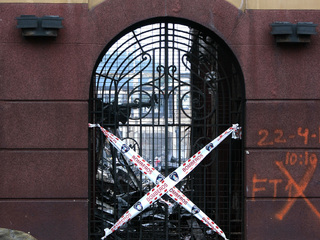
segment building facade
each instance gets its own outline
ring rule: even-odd
[[[117,129],[122,136],[137,140],[141,154],[148,155],[149,161],[165,174],[171,172],[171,163],[184,161],[196,151],[198,140],[203,136],[211,139],[219,135],[228,124],[239,122],[242,127],[242,141],[235,146],[230,140],[220,149],[219,166],[206,168],[206,178],[199,169],[185,184],[185,194],[200,205],[225,232],[229,239],[317,239],[320,234],[319,166],[320,126],[317,119],[320,103],[320,94],[318,90],[320,41],[318,34],[301,33],[292,40],[287,32],[280,35],[280,41],[271,25],[275,23],[293,29],[301,24],[319,24],[320,4],[315,0],[298,1],[232,0],[162,1],[57,0],[48,1],[0,0],[1,49],[0,54],[0,202],[0,227],[28,232],[38,240],[97,239],[102,237],[101,226],[94,225],[99,207],[96,201],[99,160],[95,152],[97,138],[88,127],[88,122],[104,123],[106,128]],[[169,215],[167,207],[165,216],[158,221],[140,218],[139,233],[131,226],[122,230],[125,235],[110,235],[111,239],[133,239],[138,235],[142,240],[149,221],[154,225],[152,239],[177,239],[172,228],[179,229],[179,239],[214,239],[214,235],[202,227],[194,226],[181,210],[174,216]],[[18,20],[24,15],[61,17],[62,29],[58,24],[57,36],[28,36],[37,26],[26,25],[27,35],[23,36]],[[118,50],[116,46],[129,32],[138,44],[127,52]],[[105,209],[120,217],[122,213],[116,206],[121,205],[115,196],[132,191],[134,187],[112,195],[114,200],[104,202],[114,207]],[[120,157],[110,157],[112,171],[105,177],[119,179],[122,175],[114,169],[121,163]],[[116,79],[125,83],[117,92],[112,84]],[[154,37],[143,44],[143,31]],[[113,64],[106,60],[113,52],[117,54]],[[164,139],[163,143],[151,144],[149,139]],[[152,64],[143,65],[148,56],[153,56]],[[166,222],[164,237],[160,229],[161,222]],[[156,35],[163,44],[149,46],[150,42],[156,44]],[[149,50],[129,55],[141,47]],[[173,119],[181,114],[180,120],[176,126]],[[155,134],[150,132],[160,126],[164,126]],[[205,106],[201,113],[196,111],[198,106]],[[162,159],[166,163],[156,162],[155,157]],[[225,103],[215,109],[216,103]],[[144,153],[140,146],[147,146]],[[204,120],[204,116],[210,116],[210,120]],[[163,145],[164,151],[158,150]]]

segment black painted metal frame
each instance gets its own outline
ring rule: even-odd
[[[238,62],[228,47],[217,35],[195,23],[169,18],[158,18],[138,24],[127,29],[107,45],[97,62],[92,78],[89,120],[94,123],[98,123],[121,138],[156,168],[166,176],[208,142],[234,123],[243,124],[243,114],[244,95],[243,77]],[[243,142],[228,139],[210,155],[184,180],[177,187],[221,227],[232,240],[243,240],[244,213],[243,164]],[[100,239],[103,234],[103,229],[110,226],[154,185],[130,165],[105,139],[102,133],[97,130],[90,130],[90,186],[89,239]],[[159,201],[112,235],[109,239],[219,239],[217,235],[178,205],[164,197],[163,201]]]

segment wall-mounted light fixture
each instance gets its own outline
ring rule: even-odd
[[[21,28],[22,30],[22,35],[26,37],[57,37],[59,28],[63,28],[62,23],[62,18],[58,16],[49,16],[37,17],[34,15],[20,15],[22,16],[16,18],[18,22],[17,28]]]
[[[316,33],[316,28],[317,24],[313,24],[312,22],[298,22],[297,24],[293,24],[289,22],[275,22],[271,24],[272,29],[271,34],[274,35],[275,39],[277,43],[309,43],[311,35],[315,35],[317,32]]]

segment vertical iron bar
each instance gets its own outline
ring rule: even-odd
[[[129,125],[131,109],[129,108],[127,108],[126,111],[126,116],[128,116],[128,118],[125,126],[123,126],[123,129],[126,129],[126,136],[124,136],[124,132],[123,130],[122,136],[123,138],[128,137],[129,137]],[[128,93],[130,92],[130,87],[128,82],[126,85],[127,96],[126,94],[127,102],[128,104],[130,101]],[[129,231],[127,229],[126,234],[127,232],[126,237],[128,240],[130,237]],[[127,190],[129,193],[129,186],[127,186],[128,189]],[[129,180],[130,182],[130,177]],[[125,159],[124,161],[126,161]]]
[[[232,202],[232,142],[233,141],[229,140],[229,146],[228,150],[229,150],[228,156],[229,155],[228,160],[229,164],[228,169],[228,208],[228,228],[229,236],[230,238],[231,230],[231,220]],[[231,87],[229,87],[229,120],[230,118],[229,122],[232,123],[232,97],[230,93]]]
[[[178,154],[177,156],[179,160],[178,161],[179,167],[181,164],[181,141],[181,117],[182,101],[180,106],[181,88],[181,83],[180,85],[181,79],[181,55],[180,50],[176,51],[178,52],[178,86],[179,84],[178,91],[178,99],[177,103],[178,119],[178,125],[177,142]],[[178,218],[178,232],[180,236],[181,234],[181,220],[180,222],[181,216],[181,208],[179,205]],[[179,184],[179,188],[181,188],[181,184]]]
[[[195,126],[195,121],[196,111],[194,101],[195,103],[195,96],[194,89],[197,87],[194,87],[197,80],[196,78],[197,78],[196,74],[198,71],[198,63],[196,58],[195,60],[195,56],[198,55],[199,44],[198,39],[195,35],[191,39],[192,42],[190,51],[193,56],[190,57],[190,66],[191,70],[190,83],[191,108],[191,116],[192,120],[191,125],[191,137],[190,135],[191,143],[191,150],[190,155],[197,150],[195,144],[197,135],[196,131],[199,126]],[[195,180],[197,176],[194,172],[191,178],[191,187],[192,191],[191,192],[192,199],[194,202],[194,199],[198,199],[198,198],[195,193],[194,189],[197,188],[197,184]],[[192,222],[194,221],[194,217],[192,215],[191,220],[191,224],[190,229],[191,239],[194,239],[193,232],[193,226]]]
[[[154,163],[155,155],[154,153],[155,149],[155,126],[154,122],[155,118],[155,113],[154,111],[155,107],[153,107],[152,110],[152,155],[151,153],[152,159],[151,158],[152,163],[152,167],[153,165],[155,167]],[[152,63],[152,78],[154,82],[155,76],[155,59],[156,55],[155,53],[155,49],[153,49],[153,59],[154,59]],[[154,221],[155,219],[153,214],[152,219],[152,236],[152,240],[154,240],[155,234]],[[152,92],[156,95],[155,91],[155,87],[153,83],[152,85]],[[159,111],[159,109],[157,110]],[[157,113],[159,114],[159,112]],[[158,106],[159,108],[159,105]]]
[[[229,167],[228,176],[228,186],[229,184],[228,193],[228,226],[227,233],[228,231],[230,236],[231,231],[231,219],[232,201],[232,167],[232,149],[231,151],[232,146],[232,142],[230,140],[229,149],[229,161],[228,159],[229,164],[228,169]]]
[[[143,83],[142,78],[143,80],[143,76],[142,72],[139,73],[140,77],[139,82],[140,80],[139,95],[139,105],[140,105],[138,109],[139,109],[139,138],[140,142],[139,147],[140,145],[139,154],[141,156],[143,156],[143,149],[142,151],[143,145],[143,139],[142,132],[143,134],[142,121],[142,109],[141,105],[142,101],[142,87],[141,87]],[[143,189],[142,185],[143,181],[143,175],[140,171],[139,173],[140,181],[140,199],[143,195]],[[139,220],[139,230],[140,234],[139,235],[139,239],[142,240],[143,233],[142,224],[142,219],[140,215],[139,217],[141,220],[140,222]],[[140,43],[139,44],[140,46]]]
[[[164,105],[165,115],[164,117],[165,121],[165,175],[168,176],[168,99],[168,82],[169,72],[168,59],[169,55],[168,36],[168,23],[165,23],[165,98],[164,96],[165,102],[165,107]],[[165,223],[166,239],[169,239],[168,224],[168,208],[166,204],[165,209]]]
[[[160,44],[159,49],[159,55],[158,76],[158,80],[159,78],[158,85],[159,92],[158,97],[159,101],[158,110],[157,125],[159,126],[161,124],[160,122],[162,107],[162,99],[161,94],[162,96],[161,87],[161,74],[162,68],[161,70],[162,62],[162,43],[162,38],[163,34],[162,27],[163,24],[161,22],[159,32],[159,40]]]
[[[114,180],[114,192],[112,198],[113,196],[114,208],[114,222],[115,224],[118,218],[118,213],[117,211],[119,210],[118,207],[116,193],[117,195],[116,180],[117,176],[116,171],[116,149],[112,147],[111,149],[112,155],[111,153],[112,159],[113,174]],[[114,237],[117,237],[117,233],[116,236]],[[116,132],[114,131],[113,131],[114,133]],[[103,168],[102,172],[104,170]],[[103,187],[103,184],[103,183],[102,184]],[[102,181],[101,182],[104,182]]]
[[[219,213],[220,215],[219,206],[219,167],[219,147],[216,151],[216,162],[215,160],[216,170],[215,176],[216,180],[215,197],[215,219],[217,224],[219,225]],[[219,112],[221,111],[217,111],[216,116],[215,123],[216,121],[215,131],[218,136],[219,133],[219,120],[220,116]],[[217,94],[216,101],[216,105],[219,106],[219,99],[218,94]],[[217,88],[217,93],[219,92],[219,86],[217,83],[216,90]],[[216,236],[218,235],[216,234],[215,234]]]
[[[207,212],[206,205],[206,196],[207,198],[206,192],[207,182],[206,184],[207,176],[207,167],[205,166],[203,166],[203,196],[204,194],[203,199],[203,208],[205,212]],[[208,157],[210,157],[209,155]]]

